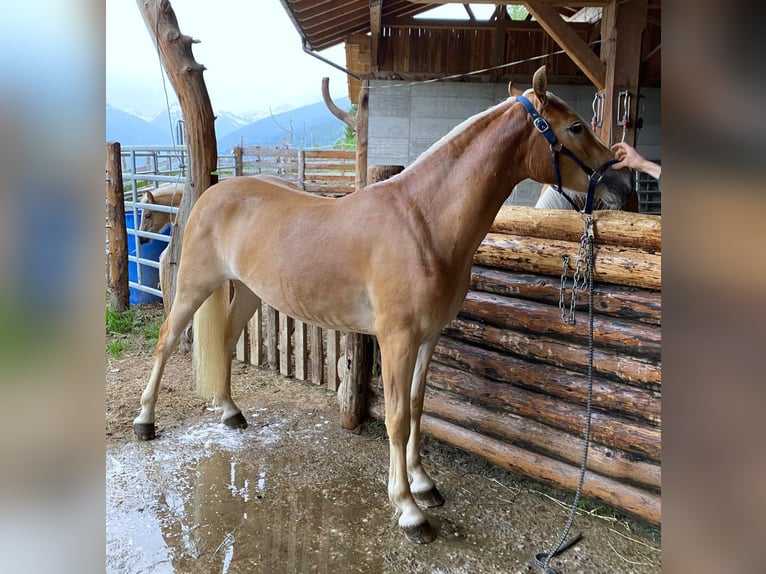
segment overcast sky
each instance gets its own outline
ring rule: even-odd
[[[227,111],[240,114],[272,108],[296,107],[321,100],[321,77],[330,76],[330,89],[334,99],[348,94],[345,74],[303,52],[299,34],[278,0],[220,0],[213,2],[198,0],[172,0],[171,4],[176,14],[181,32],[201,41],[192,48],[195,59],[206,67],[204,77],[214,111]],[[135,0],[106,0],[106,99],[109,104],[147,116],[154,116],[165,108],[162,74],[157,53]],[[342,44],[321,52],[323,56],[345,67],[345,54]],[[171,103],[176,99],[171,84],[165,80]]]
[[[288,107],[296,107],[321,100],[321,77],[330,76],[330,90],[334,99],[348,95],[345,74],[303,52],[299,35],[279,0],[220,0],[213,2],[198,0],[172,0],[171,4],[176,14],[181,32],[202,42],[193,46],[194,58],[207,68],[204,77],[214,111],[226,111],[241,114]],[[106,100],[111,105],[151,117],[165,109],[162,74],[157,53],[135,0],[106,0]],[[319,53],[324,57],[345,67],[345,52],[342,43]],[[437,8],[441,16],[465,18],[465,10],[459,4]],[[171,104],[176,100],[170,82],[166,81]],[[477,5],[473,11],[491,10],[493,6]]]

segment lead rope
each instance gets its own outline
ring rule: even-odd
[[[578,288],[579,275],[582,270],[584,261],[584,275],[580,289],[587,285],[589,295],[588,310],[589,327],[588,332],[588,381],[586,415],[584,434],[584,445],[578,485],[567,522],[554,547],[549,551],[536,554],[533,558],[532,563],[546,574],[560,574],[557,570],[550,566],[550,561],[556,556],[567,550],[582,538],[581,532],[565,543],[565,542],[574,521],[585,478],[589,444],[592,409],[593,367],[593,329],[594,303],[593,286],[594,264],[594,238],[592,216],[587,214],[584,218],[585,227],[581,240],[574,274],[570,307],[569,311],[565,310],[564,295],[569,258],[566,254],[563,258],[563,268],[560,289],[560,308],[563,320],[570,325],[575,323],[575,307]]]

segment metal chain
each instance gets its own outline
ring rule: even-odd
[[[556,543],[550,551],[536,554],[531,561],[546,574],[559,574],[557,570],[550,566],[550,561],[580,540],[582,533],[578,534],[565,543],[567,537],[574,521],[585,478],[590,438],[590,430],[592,414],[593,370],[594,342],[593,344],[594,306],[593,279],[594,257],[594,237],[592,225],[592,219],[589,215],[585,220],[585,228],[581,241],[576,268],[579,269],[584,258],[585,270],[585,276],[589,295],[588,302],[588,366],[587,370],[588,378],[586,417],[584,428],[584,445],[578,484],[567,522]],[[562,287],[560,293],[560,304],[562,308],[562,318],[569,324],[574,324],[574,303],[577,278],[573,287],[572,306],[570,311],[571,323],[564,317],[563,300],[563,285],[566,279],[568,256],[565,256],[564,269],[562,276]]]
[[[575,313],[578,293],[587,287],[592,278],[592,263],[587,254],[588,246],[592,247],[594,236],[591,216],[584,216],[585,228],[580,240],[574,273],[569,308],[566,308],[564,293],[566,289],[567,277],[570,258],[568,254],[562,257],[563,265],[559,293],[559,305],[562,319],[568,326],[576,323]]]

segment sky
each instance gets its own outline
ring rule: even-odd
[[[305,53],[302,48],[300,36],[279,0],[220,0],[213,2],[198,0],[172,0],[171,4],[176,14],[181,32],[201,41],[192,48],[195,59],[207,68],[204,77],[214,111],[225,111],[242,115],[268,112],[269,108],[283,110],[321,101],[321,78],[330,77],[330,92],[334,100],[347,95],[346,74]],[[135,0],[106,0],[106,49],[105,56],[106,101],[116,107],[146,117],[154,117],[166,108],[163,77],[157,53]],[[345,51],[342,43],[318,53],[345,68]],[[460,4],[437,8],[442,16],[465,18],[465,12]],[[166,87],[172,105],[176,100],[172,85],[166,80]],[[489,8],[474,5],[474,11]]]
[[[305,53],[302,48],[300,36],[279,0],[220,0],[213,2],[198,0],[172,0],[171,4],[176,14],[181,32],[201,41],[192,47],[195,60],[207,67],[204,77],[214,111],[247,114],[299,106],[321,101],[321,78],[330,77],[330,93],[335,100],[348,94],[345,74]],[[106,29],[105,74],[107,103],[121,109],[135,112],[145,117],[152,117],[165,109],[165,95],[159,57],[135,0],[106,0]],[[319,52],[324,57],[345,67],[345,55],[343,44]],[[171,83],[166,79],[165,84],[171,104],[177,101]]]

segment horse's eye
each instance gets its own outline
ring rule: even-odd
[[[143,217],[147,219],[150,218],[151,218],[151,212],[147,210],[147,211],[144,212]]]
[[[583,125],[579,122],[575,122],[567,129],[571,132],[575,134],[581,133],[583,129]]]

